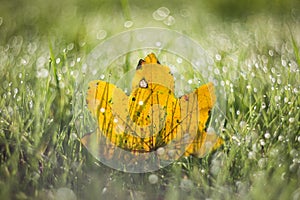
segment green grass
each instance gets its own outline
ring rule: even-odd
[[[231,15],[226,10],[220,11],[221,4],[216,1],[208,5],[199,3],[174,5],[171,1],[163,5],[158,2],[152,4],[124,1],[114,3],[91,1],[87,4],[71,0],[63,2],[47,3],[42,2],[20,3],[19,7],[9,1],[1,3],[0,14],[0,179],[0,199],[50,199],[59,194],[59,188],[70,188],[79,199],[232,199],[300,199],[300,115],[300,75],[299,71],[300,59],[299,50],[300,46],[299,5],[296,1],[288,1],[284,8],[284,13],[280,12],[281,0],[271,6],[272,10],[268,14],[268,6],[255,2],[244,16],[242,3],[233,7],[238,10]],[[107,37],[128,29],[123,24],[128,20],[135,22],[131,28],[140,28],[146,26],[158,26],[180,31],[198,41],[214,59],[213,67],[218,68],[221,73],[216,76],[227,92],[226,111],[226,126],[221,135],[225,140],[224,147],[201,159],[191,158],[184,158],[165,168],[152,173],[130,174],[113,170],[96,161],[80,143],[78,136],[86,133],[79,133],[76,126],[80,118],[73,105],[85,106],[84,95],[78,96],[77,80],[88,76],[82,72],[82,67],[90,51],[104,40],[98,39],[105,30]],[[169,26],[152,18],[152,13],[161,6],[167,6],[176,20],[173,25]],[[148,180],[153,173],[159,179],[154,184]],[[216,59],[216,55],[220,55],[222,59]]]

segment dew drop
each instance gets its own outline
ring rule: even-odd
[[[220,70],[216,68],[215,70],[214,68],[214,72],[217,76],[218,75],[220,74]]]
[[[222,58],[220,54],[216,54],[215,57],[217,61],[220,61]]]
[[[272,83],[275,83],[276,81],[276,80],[273,76],[271,79]]]
[[[284,140],[284,136],[280,135],[278,137],[278,141],[283,141]]]
[[[74,43],[71,43],[67,45],[67,50],[70,51],[74,48]]]
[[[105,77],[105,75],[103,74],[102,75],[101,73],[100,78],[102,81]]]
[[[269,50],[269,52],[268,52],[270,56],[273,56],[274,55],[274,51],[273,50]]]
[[[266,132],[264,135],[265,138],[268,139],[272,136],[271,135],[269,132]]]
[[[62,69],[62,73],[66,73],[68,69],[66,66],[63,66]]]
[[[70,67],[74,67],[76,63],[73,59],[70,63]]]
[[[243,121],[242,120],[239,124],[240,127],[243,128],[247,127],[247,122]]]
[[[165,149],[163,147],[159,147],[157,150],[157,154],[160,156],[164,155],[165,153]]]
[[[152,17],[156,20],[160,21],[165,19],[170,13],[170,10],[168,8],[164,7],[161,7],[159,8],[155,11],[153,12]]]
[[[124,21],[124,26],[125,28],[129,28],[133,26],[133,22],[131,21],[126,21],[125,23]]]
[[[105,108],[100,108],[100,112],[103,113],[105,112]]]
[[[255,157],[255,152],[251,151],[248,153],[248,158],[251,159],[255,159],[256,155]]]
[[[261,146],[264,146],[266,144],[264,140],[265,139],[260,139],[259,141]]]
[[[287,63],[287,61],[282,59],[281,62],[282,66],[286,67]]]
[[[163,44],[162,43],[158,41],[154,44],[158,47],[159,47]]]
[[[208,127],[207,130],[207,134],[215,134],[215,131],[213,127]]]
[[[107,187],[104,187],[102,191],[102,194],[105,194],[107,191]]]
[[[29,102],[29,108],[32,109],[33,107],[33,101],[31,99]]]
[[[277,84],[279,84],[279,86],[282,82],[281,79],[278,78],[277,80]]]
[[[45,57],[42,56],[38,58],[36,62],[37,68],[41,68],[42,67],[46,64],[47,61]]]
[[[164,24],[167,24],[165,25],[170,26],[174,24],[175,22],[175,18],[173,16],[169,16],[164,20]]]
[[[78,70],[74,70],[76,71],[71,71],[70,74],[71,75],[75,78],[77,78],[79,74]]]
[[[156,184],[158,181],[158,176],[156,174],[152,174],[150,175],[149,175],[148,179],[151,185],[152,184]]]
[[[292,123],[295,121],[295,118],[291,117],[290,119],[289,117],[289,122]]]
[[[181,64],[183,60],[181,60],[183,59],[179,57],[176,59],[177,63]]]
[[[44,68],[40,69],[37,73],[37,77],[40,78],[44,78],[48,77],[49,73],[47,69]]]
[[[107,36],[107,32],[104,30],[99,30],[96,35],[96,37],[98,40],[102,40],[103,39]]]
[[[138,102],[139,105],[143,105],[144,103],[142,100]]]
[[[18,88],[15,88],[14,90],[14,94],[15,96],[18,92]]]
[[[61,81],[59,83],[59,88],[63,89],[64,87],[65,89],[65,83]]]

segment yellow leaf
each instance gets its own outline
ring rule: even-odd
[[[98,127],[96,132],[84,136],[81,141],[91,152],[95,156],[102,156],[109,160],[118,156],[120,152],[115,149],[123,149],[129,152],[133,155],[156,151],[160,148],[165,148],[166,152],[158,156],[163,159],[175,159],[183,154],[186,156],[192,155],[201,157],[213,149],[221,145],[222,141],[214,132],[206,133],[204,128],[209,117],[209,113],[216,101],[213,84],[209,83],[201,86],[189,94],[176,98],[174,94],[174,79],[168,67],[161,65],[153,53],[147,56],[144,60],[140,60],[134,77],[132,81],[132,92],[128,97],[121,89],[110,83],[97,80],[90,82],[87,94],[87,105],[93,116],[97,119]]]

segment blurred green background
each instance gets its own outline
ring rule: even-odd
[[[298,21],[300,13],[300,2],[296,0],[276,0],[272,1],[262,0],[245,0],[237,1],[233,0],[189,1],[178,0],[174,1],[152,1],[124,0],[116,1],[90,0],[84,1],[76,0],[54,1],[32,0],[24,1],[20,0],[8,1],[1,0],[0,12],[1,18],[1,27],[0,32],[2,45],[13,35],[21,35],[31,39],[37,36],[45,35],[49,37],[59,37],[68,40],[82,40],[86,39],[93,40],[95,36],[93,33],[99,29],[103,29],[107,31],[108,35],[124,30],[124,22],[130,20],[134,22],[133,27],[156,26],[167,26],[152,19],[152,13],[161,6],[167,7],[176,21],[170,28],[189,32],[194,29],[198,29],[206,26],[207,18],[213,18],[221,21],[246,21],[251,16],[261,14],[267,16],[272,16],[275,20],[284,21],[285,19]],[[199,27],[188,27],[190,26],[201,26]]]

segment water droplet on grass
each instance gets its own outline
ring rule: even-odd
[[[222,58],[220,54],[216,54],[215,57],[217,61],[220,61]]]
[[[75,71],[71,71],[70,74],[71,75],[75,78],[77,78],[79,74],[78,70],[73,70]]]
[[[247,122],[243,121],[241,121],[239,125],[242,129],[243,128],[247,127]]]
[[[101,30],[97,32],[96,37],[98,40],[102,40],[103,39],[107,36],[107,32],[105,30]]]
[[[261,109],[265,109],[266,107],[266,103],[264,102],[262,102],[261,107]]]
[[[65,83],[60,81],[59,84],[59,88],[63,89],[64,87],[65,89]]]
[[[101,73],[100,78],[102,81],[105,77],[105,75],[103,74],[102,75]]]
[[[74,67],[76,63],[75,60],[72,60],[70,63],[70,67]]]
[[[124,26],[125,28],[129,28],[133,26],[133,22],[131,21],[126,21],[125,23],[124,21]]]
[[[266,132],[264,135],[265,138],[268,139],[272,136],[271,135],[269,132]]]
[[[176,59],[177,63],[181,64],[183,60],[181,60],[183,59],[179,57]]]
[[[165,25],[170,26],[174,24],[175,22],[175,18],[173,16],[169,16],[164,20],[164,24],[167,24]]]
[[[290,119],[289,117],[289,122],[292,123],[295,121],[295,118],[291,117]]]
[[[156,184],[158,181],[158,176],[156,174],[152,174],[150,175],[149,175],[148,179],[151,185],[152,184]]]
[[[154,44],[158,47],[159,47],[163,44],[162,43],[158,41]]]
[[[37,73],[37,77],[40,78],[44,78],[48,77],[49,73],[47,69],[44,68],[40,69]]]
[[[265,139],[260,139],[259,141],[261,146],[264,146],[266,144],[264,140]]]
[[[107,191],[107,187],[104,187],[102,191],[102,194],[105,194]]]
[[[278,137],[278,141],[283,141],[284,140],[284,136],[280,135]]]
[[[33,107],[33,101],[31,99],[29,102],[29,108],[32,109]]]
[[[218,75],[220,74],[220,70],[216,68],[215,70],[214,68],[214,72],[217,76]]]
[[[67,45],[67,50],[70,51],[74,48],[74,43],[71,43]]]
[[[269,50],[269,52],[268,52],[270,56],[273,56],[274,55],[274,51],[273,50]]]
[[[161,7],[159,8],[155,11],[153,12],[152,17],[156,20],[160,21],[165,19],[170,13],[170,10],[168,8],[164,7]]]
[[[251,151],[248,153],[248,158],[251,159],[255,159],[256,157],[255,152]]]
[[[41,68],[42,67],[46,64],[47,60],[45,57],[41,56],[37,59],[36,63],[37,67],[37,68]]]

